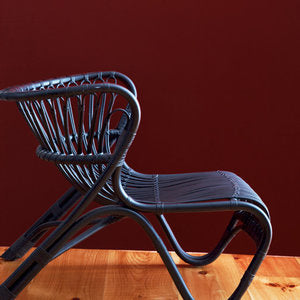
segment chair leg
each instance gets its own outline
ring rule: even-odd
[[[1,284],[0,289],[0,300],[9,300],[14,299],[41,270],[45,266],[48,264],[63,247],[70,238],[82,228],[94,220],[106,215],[115,216],[122,216],[129,217],[136,221],[146,232],[152,241],[161,257],[169,272],[177,288],[184,299],[189,300],[194,299],[191,295],[165,245],[153,227],[143,215],[129,209],[123,207],[111,205],[97,208],[87,213],[76,221],[61,235],[56,239],[52,245],[49,249],[44,249],[43,246],[44,242],[22,263],[14,273]]]
[[[252,215],[246,212],[238,212],[237,214],[239,218],[243,223],[243,230],[247,232],[253,239],[257,245],[257,250],[251,262],[245,272],[238,286],[229,299],[230,300],[240,299],[247,289],[251,283],[257,271],[265,257],[269,248],[271,242],[272,236],[272,229],[270,221],[267,216],[264,220],[264,224],[262,224]]]
[[[29,249],[35,245],[38,241],[47,231],[49,227],[52,227],[50,223],[52,223],[62,217],[69,209],[79,198],[81,195],[76,189],[72,187],[53,204],[33,225],[12,244],[1,256],[4,260],[8,261],[12,261],[19,258],[23,257],[27,253]],[[50,226],[46,226],[48,222]]]
[[[76,232],[81,228],[94,220],[104,215],[122,216],[129,217],[137,222],[144,230],[152,241],[155,247],[162,259],[169,272],[169,273],[182,297],[186,300],[194,300],[184,281],[177,267],[167,249],[164,243],[160,237],[157,233],[152,225],[145,216],[137,212],[127,208],[113,205],[94,209],[86,214],[79,220],[64,234],[63,239],[68,239]]]
[[[238,286],[229,299],[231,300],[240,299],[251,283],[260,265],[265,257],[270,244],[272,236],[272,230],[269,218],[266,216],[262,222],[265,224],[261,224],[256,217],[247,212],[239,211],[235,212],[220,241],[214,249],[209,253],[199,257],[188,254],[183,250],[177,241],[168,223],[163,215],[157,215],[158,219],[175,251],[180,258],[186,262],[193,265],[202,266],[212,262],[219,256],[228,244],[237,233],[242,230],[246,231],[257,244],[257,250],[250,264],[244,274]],[[243,225],[238,225],[239,220]]]
[[[184,251],[178,242],[166,219],[163,215],[156,215],[168,239],[177,255],[184,261],[192,265],[199,266],[203,266],[211,263],[217,259],[226,247],[239,231],[242,230],[242,227],[237,225],[238,221],[234,214],[231,220],[216,247],[210,252],[207,254],[200,256],[191,255]]]
[[[253,280],[254,277],[259,267],[264,259],[267,253],[260,249],[264,247],[260,247],[257,251],[252,260],[250,264],[244,274],[238,286],[233,293],[228,299],[228,300],[232,300],[241,299],[241,298],[248,288]]]
[[[0,300],[10,300],[15,299],[18,295],[39,272],[51,261],[85,238],[90,236],[101,229],[121,219],[120,217],[111,216],[102,219],[100,222],[96,222],[96,225],[91,228],[93,230],[87,230],[81,234],[79,240],[77,237],[73,240],[66,244],[69,239],[81,229],[85,226],[90,224],[87,222],[75,222],[71,229],[61,236],[54,240],[55,245],[54,250],[45,250],[43,247],[43,243],[33,251],[33,253],[10,275],[0,286]]]
[[[112,219],[116,216],[122,216],[129,217],[136,221],[145,231],[152,241],[168,270],[175,284],[183,299],[188,300],[192,300],[193,298],[188,289],[182,277],[162,240],[148,220],[141,214],[130,209],[114,205],[97,208],[85,214],[74,222],[60,235],[55,236],[55,231],[50,235],[18,268],[0,287],[0,300],[10,300],[15,298],[24,288],[40,271],[45,266],[61,251],[68,240],[81,229],[95,220],[107,215],[114,216],[105,218],[110,225]],[[265,256],[269,246],[271,238],[271,225],[267,216],[263,221],[260,217],[260,223],[252,214],[242,212],[238,217],[244,224],[243,229],[252,236],[257,236],[258,249],[234,293],[230,296],[230,300],[240,299],[250,284],[256,272]],[[230,226],[235,226],[235,220]]]

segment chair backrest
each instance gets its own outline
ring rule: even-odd
[[[40,144],[36,152],[40,158],[54,162],[72,184],[84,192],[93,186],[107,167],[114,168],[121,165],[138,127],[140,115],[138,103],[136,99],[136,88],[130,79],[124,75],[116,72],[98,72],[44,81],[11,88],[1,91],[0,98],[8,100],[16,100],[18,107]],[[108,180],[103,186],[98,197],[105,203],[116,200],[116,196]]]

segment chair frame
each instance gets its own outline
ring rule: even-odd
[[[23,256],[31,247],[36,246],[44,234],[49,234],[37,247],[32,253],[0,286],[0,300],[15,299],[31,280],[51,261],[83,240],[107,226],[128,217],[137,222],[149,236],[167,268],[175,284],[183,299],[193,299],[193,298],[166,247],[163,241],[150,222],[143,213],[152,213],[156,216],[170,243],[179,257],[189,264],[196,266],[204,266],[216,260],[236,234],[243,230],[256,242],[257,250],[238,286],[228,299],[240,299],[252,281],[269,248],[272,236],[272,230],[269,214],[265,205],[244,199],[234,198],[215,201],[209,201],[193,203],[166,203],[146,204],[130,197],[123,188],[122,179],[122,168],[126,167],[125,158],[128,150],[137,131],[140,120],[140,108],[136,96],[135,86],[129,78],[119,72],[102,72],[74,76],[74,78],[86,78],[95,74],[101,77],[111,77],[120,79],[125,83],[125,87],[118,84],[109,82],[62,87],[45,90],[27,90],[16,88],[0,91],[0,99],[17,102],[22,114],[22,101],[38,101],[45,98],[66,97],[74,95],[98,92],[119,94],[127,100],[127,122],[121,121],[119,128],[122,133],[117,139],[116,150],[111,154],[88,155],[76,154],[69,155],[48,150],[42,143],[37,150],[37,155],[42,159],[54,162],[56,165],[107,164],[105,170],[94,183],[89,190],[85,191],[75,184],[63,195],[18,239],[10,247],[1,257],[5,260],[14,260]],[[165,213],[213,212],[218,211],[232,211],[233,215],[222,237],[213,250],[207,254],[200,256],[190,255],[182,249],[164,216]],[[91,210],[84,214],[83,213],[96,198],[105,185],[109,180],[119,202],[112,202]],[[58,80],[67,82],[71,77],[67,77]],[[85,231],[80,234],[76,235],[84,227]]]

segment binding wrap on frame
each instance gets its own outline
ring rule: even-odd
[[[65,154],[55,153],[42,148],[41,146],[38,146],[36,152],[37,156],[43,160],[50,161],[51,161],[57,164],[76,164],[81,165],[96,164],[100,164],[107,163],[111,160],[112,156],[112,155],[107,153],[101,154],[92,154],[88,155],[78,154],[68,154],[70,155]]]

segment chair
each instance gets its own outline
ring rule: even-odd
[[[229,299],[240,299],[250,284],[269,248],[272,232],[268,210],[260,198],[246,182],[233,173],[224,171],[166,175],[149,175],[136,172],[125,163],[125,157],[137,131],[140,120],[140,110],[135,87],[131,80],[124,75],[116,72],[99,72],[54,79],[7,89],[0,91],[0,99],[15,102],[39,142],[36,153],[39,158],[54,163],[70,183],[72,187],[51,206],[1,257],[5,260],[14,260],[21,257],[33,246],[38,246],[32,253],[0,286],[0,299],[15,299],[20,292],[49,262],[94,233],[111,224],[119,221],[126,217],[133,219],[142,227],[151,239],[168,270],[177,288],[184,299],[193,299],[175,264],[161,238],[143,213],[152,213],[156,216],[173,248],[181,259],[192,265],[201,266],[211,263],[219,256],[234,236],[241,230],[246,231],[256,243],[257,250],[238,286]],[[186,253],[177,241],[164,215],[165,213],[210,212],[216,211],[232,211],[232,218],[219,242],[211,252],[202,256],[197,256]],[[100,206],[83,213],[93,201]],[[41,243],[37,243],[45,233],[49,234]]]

